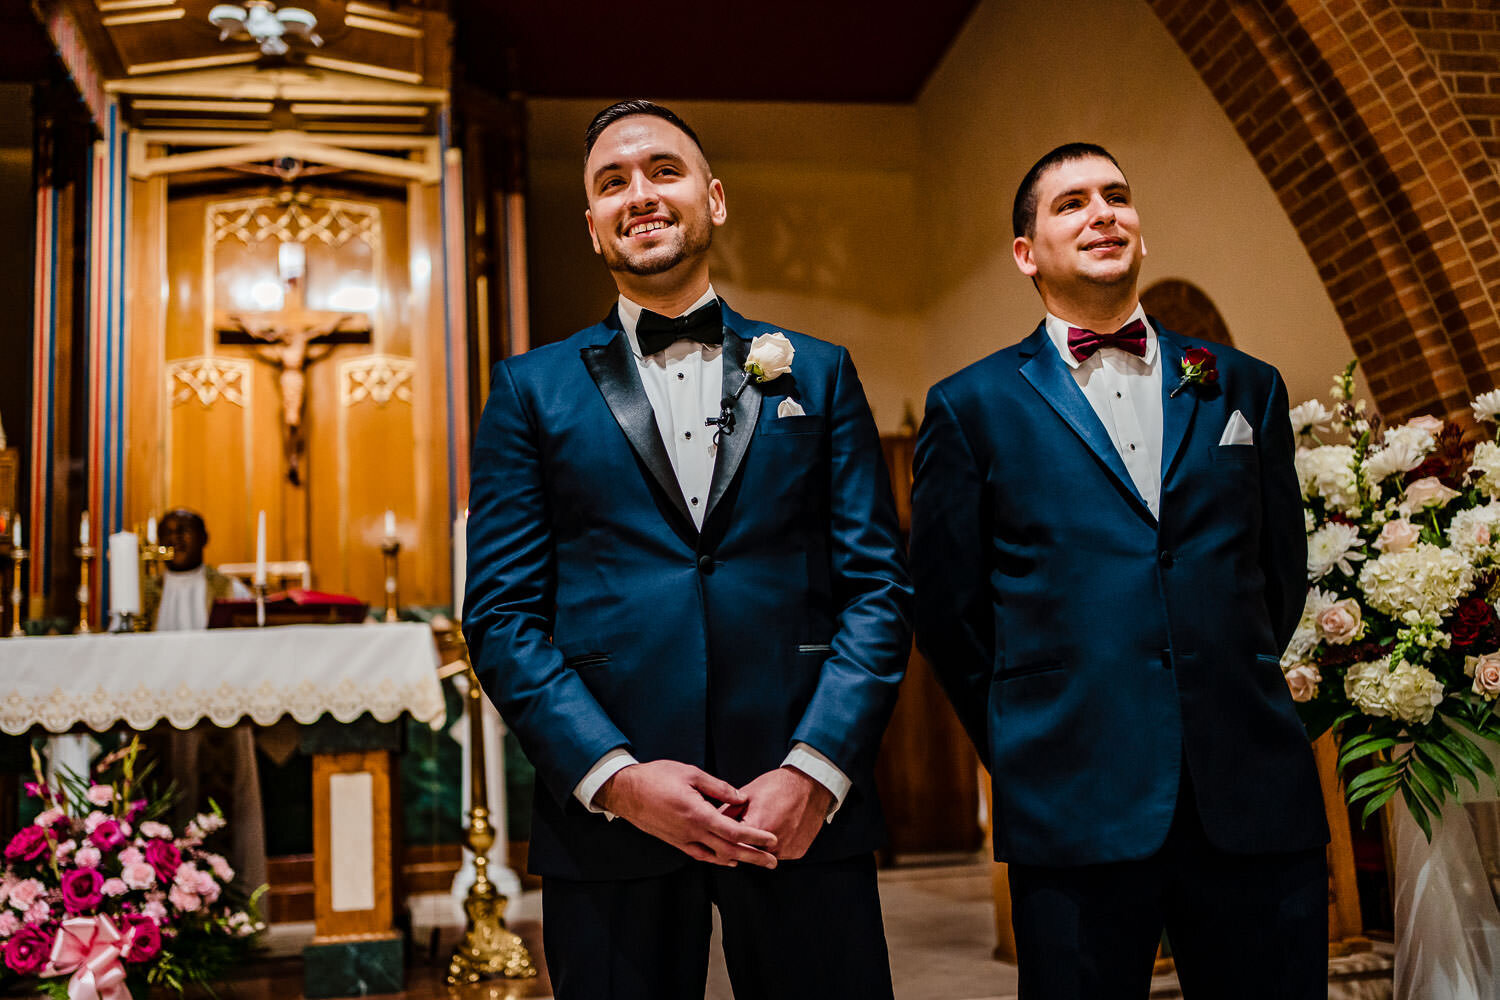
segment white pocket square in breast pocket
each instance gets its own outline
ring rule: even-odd
[[[1220,446],[1239,445],[1252,445],[1254,441],[1253,429],[1240,411],[1236,409],[1231,415],[1224,429],[1219,442]]]
[[[779,405],[777,409],[777,417],[781,418],[807,415],[802,406],[794,399],[787,397]]]

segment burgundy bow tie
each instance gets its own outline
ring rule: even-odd
[[[1068,348],[1076,360],[1082,362],[1104,347],[1114,347],[1143,358],[1146,352],[1147,332],[1144,322],[1137,319],[1113,333],[1100,334],[1090,330],[1070,327],[1068,333]]]

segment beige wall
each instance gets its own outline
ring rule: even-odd
[[[919,411],[930,383],[1028,333],[1042,315],[1039,299],[1011,261],[1010,207],[1016,185],[1029,164],[1053,145],[1080,138],[1103,143],[1117,154],[1136,188],[1149,253],[1142,282],[1178,277],[1200,286],[1217,304],[1237,345],[1281,367],[1294,401],[1325,393],[1331,376],[1353,353],[1315,270],[1267,184],[1216,102],[1143,0],[1055,0],[1045,5],[983,1],[913,106],[672,102],[698,132],[727,193],[729,220],[716,237],[713,270],[716,287],[738,311],[845,344],[854,356],[882,431],[896,429],[909,402]],[[533,342],[556,340],[600,318],[614,299],[613,285],[589,244],[583,220],[580,137],[589,117],[609,100],[531,101],[529,225]]]

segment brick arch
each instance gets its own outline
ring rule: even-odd
[[[1196,285],[1180,279],[1164,279],[1153,284],[1141,294],[1140,299],[1147,313],[1168,329],[1187,336],[1233,347],[1233,340],[1221,314],[1209,296]]]
[[[1486,68],[1500,71],[1500,15],[1484,10],[1452,11],[1439,0],[1147,0],[1225,110],[1285,209],[1319,271],[1383,413],[1396,419],[1429,409],[1463,415],[1469,397],[1500,382],[1500,234],[1489,217],[1500,213],[1500,179],[1483,143],[1500,121],[1490,104],[1465,95],[1476,74],[1483,90]]]

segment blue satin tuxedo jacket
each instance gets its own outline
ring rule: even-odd
[[[572,792],[596,760],[625,746],[640,760],[670,759],[695,764],[737,786],[780,765],[794,742],[805,742],[831,759],[854,783],[845,804],[813,844],[808,861],[849,856],[879,847],[885,831],[873,783],[874,758],[909,654],[911,593],[882,451],[861,385],[846,350],[797,333],[787,333],[796,350],[791,372],[765,384],[750,383],[734,406],[735,428],[721,439],[702,532],[694,528],[617,316],[498,365],[474,446],[464,626],[480,681],[538,770],[530,864],[535,873],[578,879],[631,878],[666,873],[688,862],[686,856],[628,824],[585,811]],[[752,337],[776,330],[724,309],[724,394],[739,386]],[[779,403],[797,399],[806,415],[777,417]]]
[[[1040,327],[1028,338],[961,371],[931,389],[916,453],[912,540],[918,645],[931,660],[993,777],[995,857],[1024,864],[1070,866],[1144,858],[1162,846],[1174,814],[1183,762],[1189,768],[1204,828],[1214,845],[1237,854],[1287,851],[1323,844],[1326,830],[1314,760],[1277,662],[1304,604],[1306,543],[1284,384],[1273,368],[1237,351],[1162,332],[1159,338],[1163,397],[1162,484],[1159,522],[1142,500],[1101,424],[1044,329]],[[1217,357],[1218,382],[1189,386],[1173,399],[1185,347],[1208,346]],[[1240,411],[1254,430],[1254,446],[1219,444],[1233,411]]]

